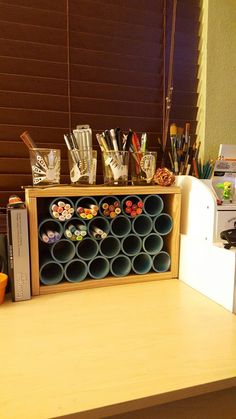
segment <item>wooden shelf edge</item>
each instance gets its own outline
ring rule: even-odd
[[[70,185],[66,186],[56,186],[44,188],[26,188],[25,193],[27,198],[45,197],[49,197],[68,196],[73,197],[87,195],[89,196],[94,195],[112,195],[116,194],[120,195],[123,194],[127,195],[134,194],[171,194],[176,193],[180,194],[180,187],[173,185],[168,187],[164,187],[156,185],[144,186],[115,186],[93,185],[86,185],[86,187],[81,185],[75,186]]]
[[[40,285],[40,295],[44,295],[53,293],[70,291],[86,289],[96,288],[109,286],[122,285],[134,283],[147,282],[169,279],[173,279],[172,272],[169,271],[164,273],[154,273],[142,275],[131,275],[124,277],[120,278],[108,277],[102,279],[92,280],[93,279],[86,280],[76,283],[65,282],[54,285]]]

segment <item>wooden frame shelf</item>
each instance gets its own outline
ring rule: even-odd
[[[179,248],[180,218],[181,198],[180,188],[176,186],[165,187],[155,186],[129,186],[125,187],[121,186],[116,187],[99,185],[93,186],[61,186],[44,188],[26,188],[25,193],[25,199],[28,210],[30,239],[31,269],[31,275],[32,295],[48,294],[50,293],[97,287],[116,285],[139,282],[160,280],[174,278],[178,278]],[[131,195],[159,195],[163,198],[165,212],[171,215],[173,222],[173,226],[172,231],[165,237],[165,245],[171,257],[171,264],[170,269],[166,272],[150,272],[146,274],[136,274],[132,273],[126,276],[120,278],[111,276],[107,276],[102,279],[86,279],[80,282],[74,282],[72,283],[65,281],[55,285],[44,285],[40,283],[39,274],[39,248],[38,227],[40,220],[40,214],[43,207],[45,212],[47,211],[47,201],[59,197],[66,197],[74,199],[85,196],[107,196],[110,195],[120,196]]]

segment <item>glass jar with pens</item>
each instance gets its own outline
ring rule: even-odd
[[[116,151],[112,150],[102,151],[102,160],[103,174],[104,184],[109,185],[128,185],[128,178],[129,156],[129,151],[119,150]]]
[[[129,152],[125,144],[121,139],[118,130],[110,129],[112,130],[105,130],[104,133],[96,135],[101,151],[102,157],[102,164],[103,172],[104,184],[109,185],[127,185],[128,183],[129,154]]]
[[[131,184],[151,184],[156,170],[157,153],[152,151],[147,151],[147,137],[146,133],[143,133],[140,140],[136,132],[129,130],[127,134],[121,132],[119,128],[106,130],[101,134],[96,135],[102,153],[103,175],[105,184],[124,185],[128,185],[128,176],[129,162],[130,160],[131,176]]]
[[[64,135],[64,139],[68,150],[68,157],[70,177],[71,183],[76,184],[95,184],[96,182],[97,155],[97,151],[92,149],[92,132],[89,126],[87,125],[85,126],[78,126],[73,132]]]
[[[70,179],[72,184],[96,184],[96,178],[97,156],[97,151],[91,148],[85,149],[76,149],[76,148],[72,150],[68,150],[68,159],[69,165]]]
[[[157,152],[151,151],[143,151],[145,152],[140,151],[136,152],[134,151],[130,153],[131,182],[133,185],[146,184],[152,184],[156,168]]]

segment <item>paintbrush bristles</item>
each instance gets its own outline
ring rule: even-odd
[[[177,134],[177,128],[176,123],[175,125],[174,123],[170,125],[170,136],[176,136]]]

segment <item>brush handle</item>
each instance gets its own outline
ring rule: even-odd
[[[20,137],[23,141],[24,143],[29,149],[36,148],[36,145],[32,139],[28,131],[23,132],[20,136]]]

